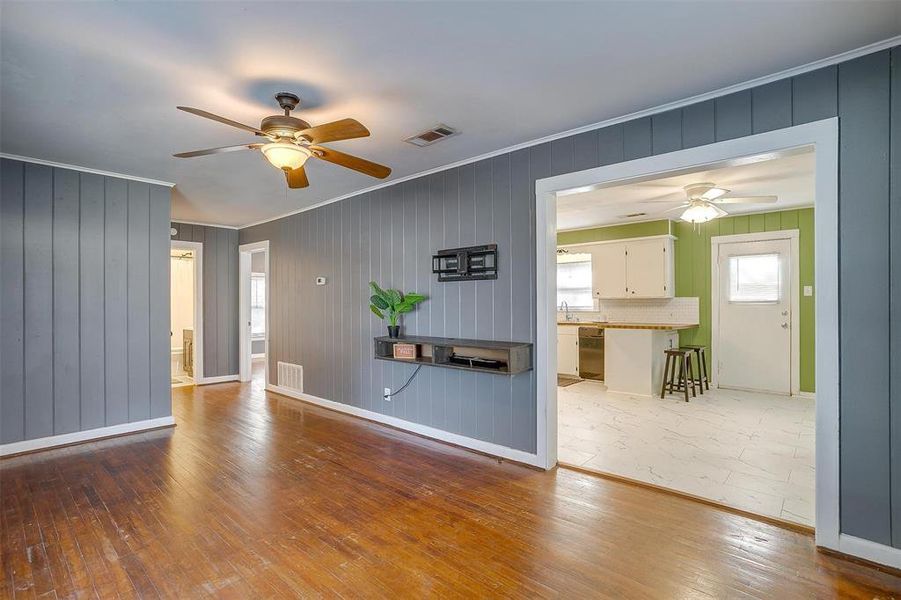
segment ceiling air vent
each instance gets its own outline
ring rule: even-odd
[[[648,214],[645,212],[634,212],[636,213],[632,213],[624,215],[620,215],[618,218],[624,219],[631,218],[635,218],[645,216]]]
[[[443,124],[439,124],[434,127],[418,134],[407,138],[404,141],[420,147],[427,146],[446,138],[459,134],[458,130]]]

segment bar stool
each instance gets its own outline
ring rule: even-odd
[[[689,385],[691,388],[692,396],[696,397],[697,393],[695,385],[695,380],[691,358],[693,351],[685,348],[675,348],[665,350],[666,359],[664,368],[663,381],[661,391],[661,398],[665,397],[666,392],[675,393],[683,392],[685,401],[689,403]]]
[[[702,394],[705,388],[709,391],[709,382],[708,365],[706,357],[706,346],[702,345],[686,345],[681,347],[693,351],[697,360],[698,368],[697,372],[698,378],[698,386]]]

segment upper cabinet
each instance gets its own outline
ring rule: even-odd
[[[601,299],[622,298],[665,298],[674,296],[673,269],[673,238],[669,236],[658,237],[603,243],[592,247],[592,276],[594,297]]]

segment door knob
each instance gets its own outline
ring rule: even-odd
[[[781,326],[783,329],[787,329],[789,326],[787,322],[783,322],[782,324],[781,322]]]
[[[789,314],[788,310],[785,310],[781,312],[782,316],[787,316]]]

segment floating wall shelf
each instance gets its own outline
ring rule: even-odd
[[[374,354],[376,359],[402,363],[413,364],[506,375],[513,375],[532,369],[532,343],[510,342],[422,336],[407,336],[400,338],[392,338],[383,336],[374,338]],[[416,344],[420,349],[419,356],[414,359],[406,359],[394,358],[393,347],[395,343]]]

